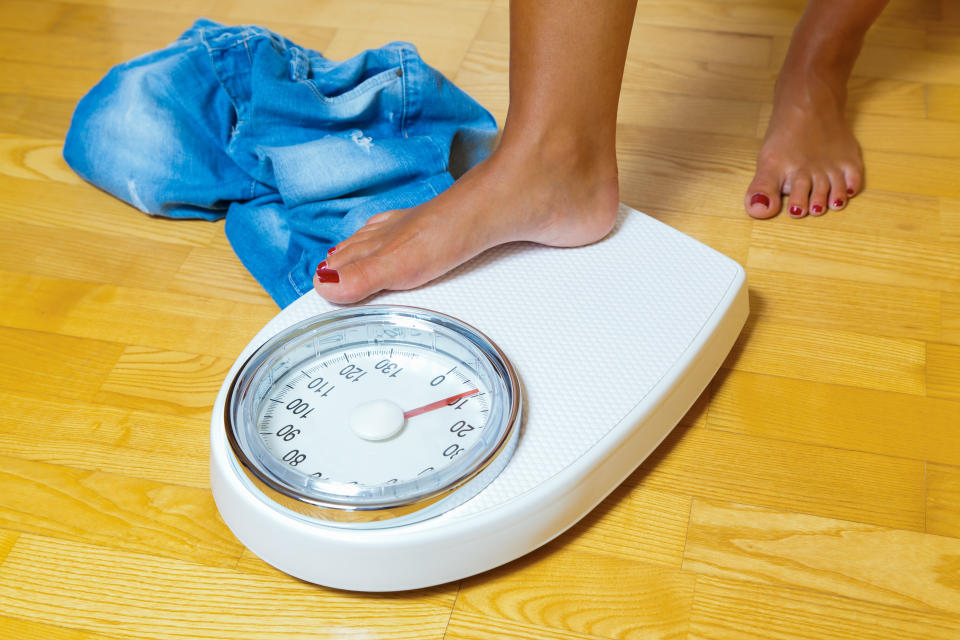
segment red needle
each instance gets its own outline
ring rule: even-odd
[[[479,389],[475,388],[472,390],[460,393],[438,401],[407,411],[403,414],[406,419],[434,410],[447,406],[460,399],[478,393]]]

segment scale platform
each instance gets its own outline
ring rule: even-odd
[[[338,309],[311,291],[284,309],[261,330],[239,356],[217,397],[211,428],[211,486],[220,513],[236,537],[270,565],[306,581],[346,590],[387,591],[414,589],[456,580],[502,565],[533,550],[565,531],[606,497],[662,442],[710,381],[732,347],[749,313],[744,269],[736,262],[678,231],[622,204],[615,230],[598,244],[562,250],[528,243],[514,243],[489,250],[440,279],[415,290],[383,293],[365,302],[427,308],[462,320],[490,337],[510,359],[523,388],[523,418],[515,450],[503,470],[474,497],[434,517],[401,526],[365,529],[338,528],[307,517],[275,502],[251,480],[231,453],[224,425],[224,407],[231,381],[255,349],[284,329],[313,316]]]

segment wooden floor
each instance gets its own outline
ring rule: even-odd
[[[74,103],[112,65],[170,42],[200,14],[226,22],[258,22],[338,59],[397,38],[414,41],[428,60],[491,109],[502,124],[507,104],[508,13],[506,0],[176,0],[148,3],[131,0],[2,0],[0,18],[0,639],[217,638],[620,639],[651,638],[960,638],[960,1],[895,0],[871,33],[851,85],[851,112],[868,167],[867,188],[846,210],[816,219],[751,221],[740,208],[770,106],[772,83],[803,0],[640,0],[619,117],[622,200],[724,252],[747,267],[753,316],[719,375],[667,442],[588,518],[545,548],[487,574],[420,592],[369,596],[318,588],[278,573],[245,550],[220,520],[208,489],[208,418],[218,386],[243,345],[278,310],[236,260],[218,223],[153,220],[77,179],[59,157]]]

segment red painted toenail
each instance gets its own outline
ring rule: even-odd
[[[848,195],[852,196],[855,192],[854,189],[850,188],[849,187],[846,191],[847,195]]]
[[[319,282],[324,283],[339,283],[339,275],[337,271],[326,268],[326,261],[322,261],[318,266],[316,272],[316,276]]]
[[[837,208],[841,208],[844,204],[843,200],[839,199],[836,199],[833,203],[833,207]]]
[[[334,246],[329,249],[328,250],[327,255],[329,255],[335,252],[336,250],[336,246]]]
[[[804,210],[798,206],[794,205],[789,208],[789,212],[791,216],[798,217],[802,216]]]
[[[761,204],[768,209],[770,205],[770,199],[764,194],[760,193],[756,193],[751,197],[750,204],[752,206],[757,204]]]
[[[812,212],[816,213],[820,213],[823,211],[823,207],[818,204],[816,204],[811,207]]]

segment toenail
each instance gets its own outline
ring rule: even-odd
[[[852,196],[855,192],[854,189],[850,188],[849,187],[846,191],[847,195],[848,195]]]
[[[768,209],[770,205],[770,199],[764,194],[760,193],[756,193],[751,197],[750,204],[752,206],[757,204],[761,204]]]
[[[818,204],[814,204],[816,205],[812,205],[811,210],[812,212],[817,213],[822,213],[823,211],[823,207]]]
[[[834,208],[839,208],[843,207],[844,203],[842,199],[837,199],[832,203]]]
[[[317,267],[316,274],[317,279],[322,283],[339,283],[339,275],[337,271],[326,268],[326,261],[322,261]]]
[[[801,217],[803,213],[803,209],[798,206],[794,205],[789,208],[789,212],[791,216],[796,217]]]
[[[329,255],[335,252],[336,250],[336,246],[332,246],[334,247],[329,248],[327,252],[327,255]]]

